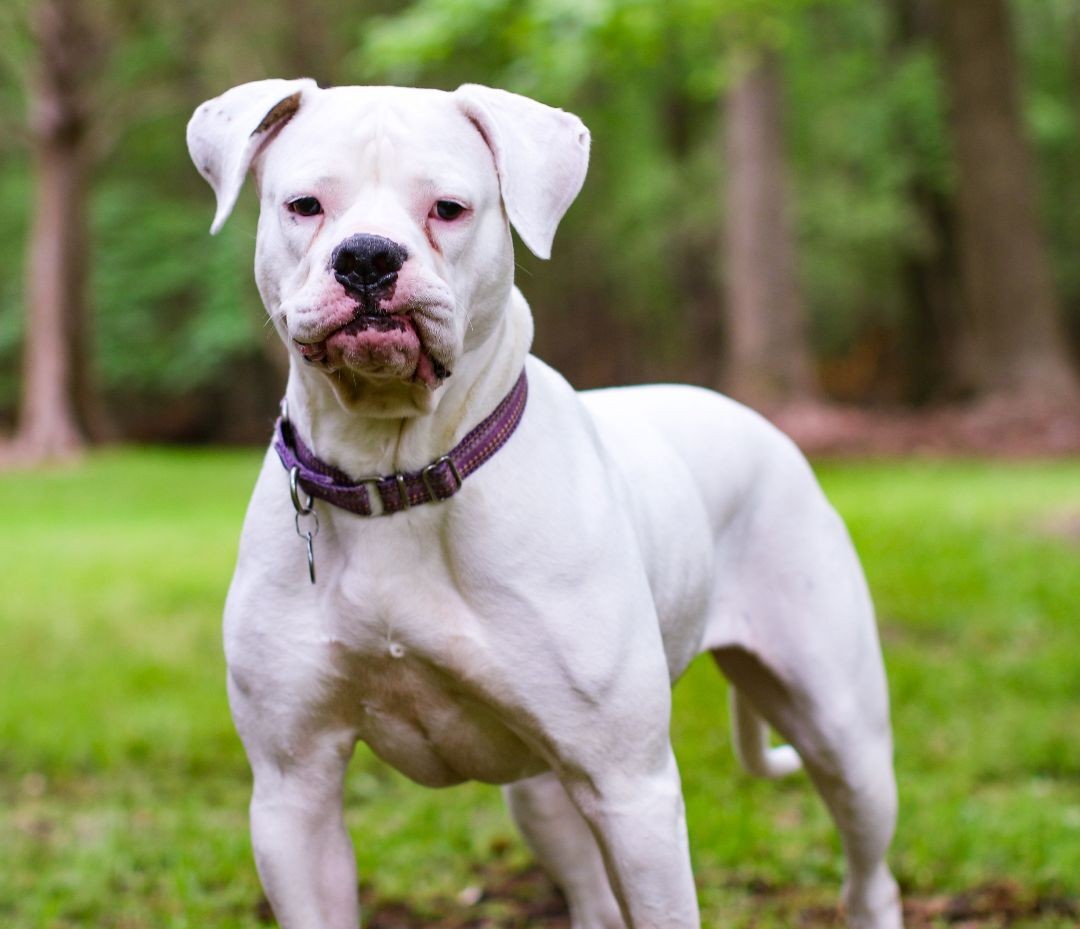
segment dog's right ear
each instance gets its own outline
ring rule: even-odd
[[[217,207],[210,232],[216,235],[232,211],[252,162],[261,149],[299,109],[303,95],[318,89],[315,81],[306,78],[293,80],[269,79],[239,85],[198,107],[187,125],[187,143],[193,163],[215,192]]]

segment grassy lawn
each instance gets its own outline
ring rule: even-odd
[[[73,470],[0,475],[0,561],[4,586],[0,623],[0,926],[22,929],[65,927],[253,927],[265,924],[246,828],[248,773],[225,704],[219,618],[246,498],[260,459],[256,453],[142,450],[100,453]],[[1063,530],[1070,514],[1080,523],[1080,464],[877,463],[827,465],[819,469],[829,494],[849,522],[877,601],[892,689],[903,816],[893,855],[894,870],[919,909],[910,922],[919,925],[1074,927],[1080,891],[1080,541]],[[756,782],[738,772],[730,750],[722,681],[708,664],[696,665],[677,690],[675,727],[706,927],[830,925],[842,867],[836,838],[803,774],[779,783]],[[369,897],[406,901],[430,925],[467,910],[461,891],[522,869],[528,861],[493,788],[468,786],[441,793],[412,786],[360,749],[348,783],[348,815]],[[480,904],[497,926],[519,925],[512,905],[497,901]]]

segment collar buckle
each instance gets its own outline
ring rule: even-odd
[[[460,491],[465,479],[500,449],[515,431],[524,413],[528,391],[526,375],[524,369],[513,387],[491,414],[463,438],[451,451],[416,471],[355,479],[320,459],[305,445],[292,427],[287,404],[283,401],[275,430],[273,446],[288,474],[291,501],[297,516],[309,516],[313,511],[315,497],[359,516],[389,515],[428,502],[442,502]],[[416,497],[410,500],[410,490]]]

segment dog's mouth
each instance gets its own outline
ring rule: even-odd
[[[434,359],[425,347],[411,315],[402,313],[366,313],[361,311],[348,322],[314,342],[293,341],[302,357],[309,363],[331,371],[347,368],[379,380],[413,380],[433,390],[450,374],[443,364]]]

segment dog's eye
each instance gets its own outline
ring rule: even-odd
[[[462,204],[449,200],[438,200],[435,205],[434,212],[441,220],[451,221],[458,218],[465,210],[465,208]]]
[[[286,205],[289,211],[302,216],[312,216],[320,214],[323,212],[321,204],[315,197],[301,197],[291,201]]]

